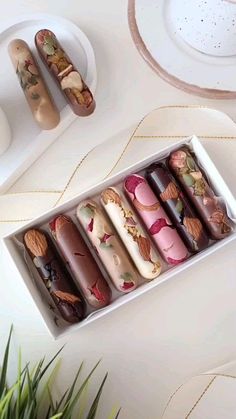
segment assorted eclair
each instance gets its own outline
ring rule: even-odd
[[[88,199],[81,202],[77,208],[76,214],[79,221],[83,227],[90,241],[96,250],[96,251],[108,273],[113,284],[117,290],[124,293],[128,293],[136,288],[138,282],[137,273],[122,244],[116,232],[99,206],[95,201]]]
[[[210,246],[213,240],[219,240],[230,234],[234,228],[234,223],[228,216],[224,201],[217,197],[195,157],[186,145],[174,151],[168,157],[145,168],[139,173],[130,174],[117,185],[106,188],[93,197],[85,199],[74,208],[73,219],[66,214],[56,215],[45,228],[49,229],[54,240],[53,245],[48,234],[41,229],[30,229],[24,233],[23,242],[41,278],[63,319],[71,323],[79,322],[87,313],[107,306],[117,297],[114,288],[119,292],[124,294],[134,291],[142,282],[153,280],[159,276],[161,271],[184,262],[195,253],[200,252]]]
[[[10,42],[8,49],[9,55],[19,80],[19,82],[34,118],[42,130],[49,130],[54,128],[60,123],[60,114],[51,96],[41,73],[38,65],[29,47],[26,42],[20,39],[15,39]]]
[[[79,116],[88,116],[95,110],[95,101],[91,92],[87,85],[85,83],[80,73],[76,68],[60,44],[55,34],[50,29],[41,29],[35,36],[35,44],[39,54],[43,61],[65,96],[74,113]]]
[[[101,193],[101,202],[104,208],[126,248],[133,262],[141,276],[147,280],[155,279],[161,272],[161,264],[160,259],[150,239],[143,229],[133,210],[123,195],[114,187],[109,187]]]
[[[233,225],[227,214],[225,206],[221,201],[221,199],[216,196],[213,190],[210,186],[203,171],[200,168],[194,157],[187,147],[181,147],[181,148],[171,153],[168,162],[170,168],[180,183],[191,201],[197,210],[208,230],[212,239],[222,239],[231,233]]]
[[[152,189],[159,199],[186,245],[189,251],[193,253],[203,250],[209,245],[209,238],[206,230],[193,207],[186,196],[181,190],[175,179],[167,167],[164,163],[157,163],[150,166],[146,171],[146,177]]]
[[[83,301],[79,292],[76,288],[73,282],[55,251],[46,233],[38,229],[30,229],[24,235],[24,242],[26,249],[38,271],[40,276],[63,319],[71,323],[79,322],[84,316],[85,312],[85,307]]]
[[[78,283],[84,297],[88,304],[94,308],[98,309],[103,307],[110,303],[111,297],[111,291],[92,255],[85,243],[73,221],[67,216],[63,215],[59,215],[50,222],[49,224],[51,232],[63,256],[66,263],[70,269],[76,282]]]
[[[125,179],[124,184],[124,188],[126,193],[139,215],[142,219],[150,235],[156,244],[161,255],[166,262],[171,265],[176,265],[184,261],[188,256],[188,250],[177,232],[175,227],[170,220],[145,178],[137,174],[132,174]]]

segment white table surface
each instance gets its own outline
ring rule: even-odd
[[[11,372],[17,360],[16,349],[21,344],[25,359],[34,361],[45,354],[51,356],[65,341],[67,343],[63,353],[63,359],[57,387],[64,388],[72,379],[72,375],[82,359],[86,360],[86,369],[102,357],[103,361],[97,376],[99,380],[105,371],[109,370],[109,382],[103,395],[100,412],[98,419],[106,419],[106,414],[114,403],[122,406],[121,419],[161,419],[161,414],[169,396],[183,381],[195,374],[232,360],[236,358],[235,326],[236,322],[236,288],[230,279],[224,281],[207,273],[199,263],[199,283],[179,281],[177,290],[173,282],[168,283],[82,330],[63,341],[53,342],[33,304],[27,297],[27,292],[23,286],[13,286],[14,271],[1,248],[0,261],[0,354],[3,347],[2,337],[6,338],[10,323],[14,324],[13,350]],[[1,19],[24,13],[44,12],[57,14],[70,19],[79,24],[89,38],[95,50],[98,72],[98,86],[96,94],[97,109],[92,119],[77,120],[47,153],[39,160],[46,163],[55,152],[69,145],[77,148],[79,144],[82,155],[95,145],[138,122],[147,112],[162,105],[177,104],[203,104],[222,110],[236,120],[236,102],[207,100],[189,95],[172,87],[160,79],[141,58],[131,40],[127,20],[127,0],[121,0],[40,0],[9,0],[1,5]],[[230,251],[224,260],[225,268],[234,255]],[[3,281],[12,269],[12,280]],[[19,190],[21,186],[20,180],[12,190]],[[78,137],[84,139],[78,143],[72,140]],[[229,277],[235,274],[232,266]],[[210,273],[217,272],[217,266]],[[202,292],[207,288],[209,292]]]

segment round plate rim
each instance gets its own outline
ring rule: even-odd
[[[156,73],[164,80],[175,87],[189,93],[208,98],[217,99],[236,99],[236,91],[221,90],[219,89],[205,88],[192,84],[188,83],[183,80],[178,78],[171,74],[160,65],[153,57],[147,48],[144,41],[141,36],[138,27],[136,20],[135,14],[135,10],[136,0],[128,0],[128,20],[131,36],[136,47],[139,52],[143,58]]]

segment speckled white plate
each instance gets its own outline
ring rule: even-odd
[[[149,64],[160,76],[173,85],[186,91],[192,93],[207,97],[222,99],[230,98],[228,99],[236,98],[236,79],[235,75],[236,65],[236,56],[226,57],[219,57],[207,55],[198,51],[185,42],[176,30],[171,23],[171,13],[173,0],[129,0],[128,13],[130,29],[134,41],[139,51],[143,57]]]
[[[10,125],[12,134],[12,143],[6,152],[0,156],[0,192],[5,192],[17,179],[58,137],[77,117],[73,112],[65,100],[64,97],[39,57],[34,44],[34,37],[37,31],[43,28],[51,29],[57,36],[59,40],[79,70],[85,82],[94,94],[96,86],[97,78],[95,58],[93,49],[88,39],[78,26],[66,19],[52,15],[42,14],[29,15],[19,16],[8,22],[4,21],[0,23],[0,53],[1,57],[0,74],[0,105],[7,116],[8,121]],[[38,127],[33,118],[17,79],[16,75],[9,57],[7,49],[9,42],[15,38],[20,38],[25,40],[29,45],[37,60],[49,88],[60,111],[61,119],[57,127],[48,131],[43,131]]]

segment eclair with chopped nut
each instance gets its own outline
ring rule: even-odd
[[[50,295],[64,320],[73,323],[79,322],[84,316],[85,308],[83,300],[79,292],[75,286],[68,272],[66,272],[49,239],[45,232],[37,229],[30,229],[24,235],[24,244],[46,287]]]
[[[155,279],[161,273],[161,264],[159,256],[157,252],[152,244],[150,239],[144,231],[133,210],[123,195],[118,190],[113,187],[109,187],[101,193],[101,201],[104,208],[117,231],[135,265],[141,276],[147,280]]]

